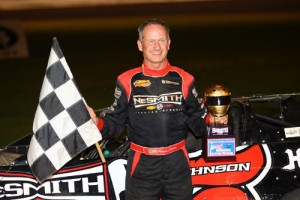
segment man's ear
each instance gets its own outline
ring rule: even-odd
[[[137,40],[137,43],[139,51],[141,51],[142,53],[143,49],[142,42],[139,40]]]

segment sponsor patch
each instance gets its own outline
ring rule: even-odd
[[[133,83],[135,87],[147,87],[151,85],[151,82],[148,80],[137,80]]]
[[[160,110],[163,109],[163,105],[164,104],[160,103],[158,104],[157,104],[156,108],[158,109],[156,110]]]
[[[172,81],[166,80],[162,80],[163,85],[164,84],[175,85],[181,85],[179,84],[181,83]]]
[[[198,97],[198,91],[197,93],[195,86],[192,90],[192,94],[196,97]]]
[[[166,108],[171,108],[175,106],[172,104],[164,104],[165,109]]]
[[[31,174],[15,172],[0,172],[0,199],[13,200],[17,199],[21,200],[40,199],[73,199],[82,200],[86,199],[93,200],[108,200],[108,188],[106,187],[107,183],[107,170],[106,166],[99,162],[95,163],[83,164],[76,167],[63,169],[59,171],[51,178],[41,184],[39,184]]]
[[[112,106],[111,105],[108,109],[112,112],[114,112],[115,108]]]
[[[122,93],[120,89],[117,87],[116,86],[114,95],[116,99],[119,99]]]
[[[112,105],[113,107],[117,106],[118,102],[117,99],[115,99]]]
[[[299,137],[300,137],[300,127],[293,127],[291,128],[284,128],[284,130],[286,138]]]
[[[145,109],[150,110],[155,110],[156,106],[149,106]]]
[[[214,135],[228,135],[229,131],[229,127],[212,127],[211,129],[211,133]]]
[[[175,93],[170,93],[162,94],[158,96],[154,95],[134,95],[133,98],[135,108],[144,107],[155,106],[159,104],[172,104],[181,105],[183,96],[181,92],[173,92]],[[158,107],[157,108],[158,110]]]

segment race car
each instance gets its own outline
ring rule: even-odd
[[[207,160],[204,154],[203,138],[196,138],[193,134],[189,134],[187,141],[187,147],[189,154],[193,188],[193,200],[208,199],[214,199],[265,200],[270,199],[293,200],[300,199],[300,108],[299,93],[285,94],[256,95],[236,97],[231,99],[230,107],[228,113],[232,120],[231,129],[235,139],[235,158]],[[127,157],[129,149],[129,144],[126,133],[115,139],[103,140],[100,145],[105,156],[105,161],[101,161],[96,146],[90,147],[74,158],[58,171],[49,179],[40,184],[32,174],[27,162],[27,152],[32,134],[30,134],[9,145],[0,151],[0,199],[36,200],[41,199],[83,199],[124,200],[125,180]],[[277,114],[269,112],[262,114],[261,110],[265,111],[268,105],[275,106],[279,109]],[[216,145],[215,148],[223,148]],[[104,111],[100,108],[99,112]]]

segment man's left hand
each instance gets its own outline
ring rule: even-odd
[[[222,116],[223,117],[219,117],[212,115],[210,115],[210,120],[209,118],[210,124],[210,125],[215,126],[223,125],[227,125],[228,123],[228,115]]]

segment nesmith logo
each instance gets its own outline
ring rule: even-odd
[[[133,96],[134,104],[136,108],[145,106],[156,105],[159,103],[168,103],[181,105],[182,97],[182,93],[180,92],[174,92],[176,93],[172,93],[162,94],[158,96],[154,95],[135,95]]]
[[[10,177],[0,177],[0,198],[24,200],[36,198],[37,197],[45,199],[105,199],[105,181],[103,171],[103,166],[96,166],[91,168],[59,174],[54,175],[52,179],[43,183],[44,184],[39,185],[35,179],[22,176],[23,175],[17,176],[9,173]]]

